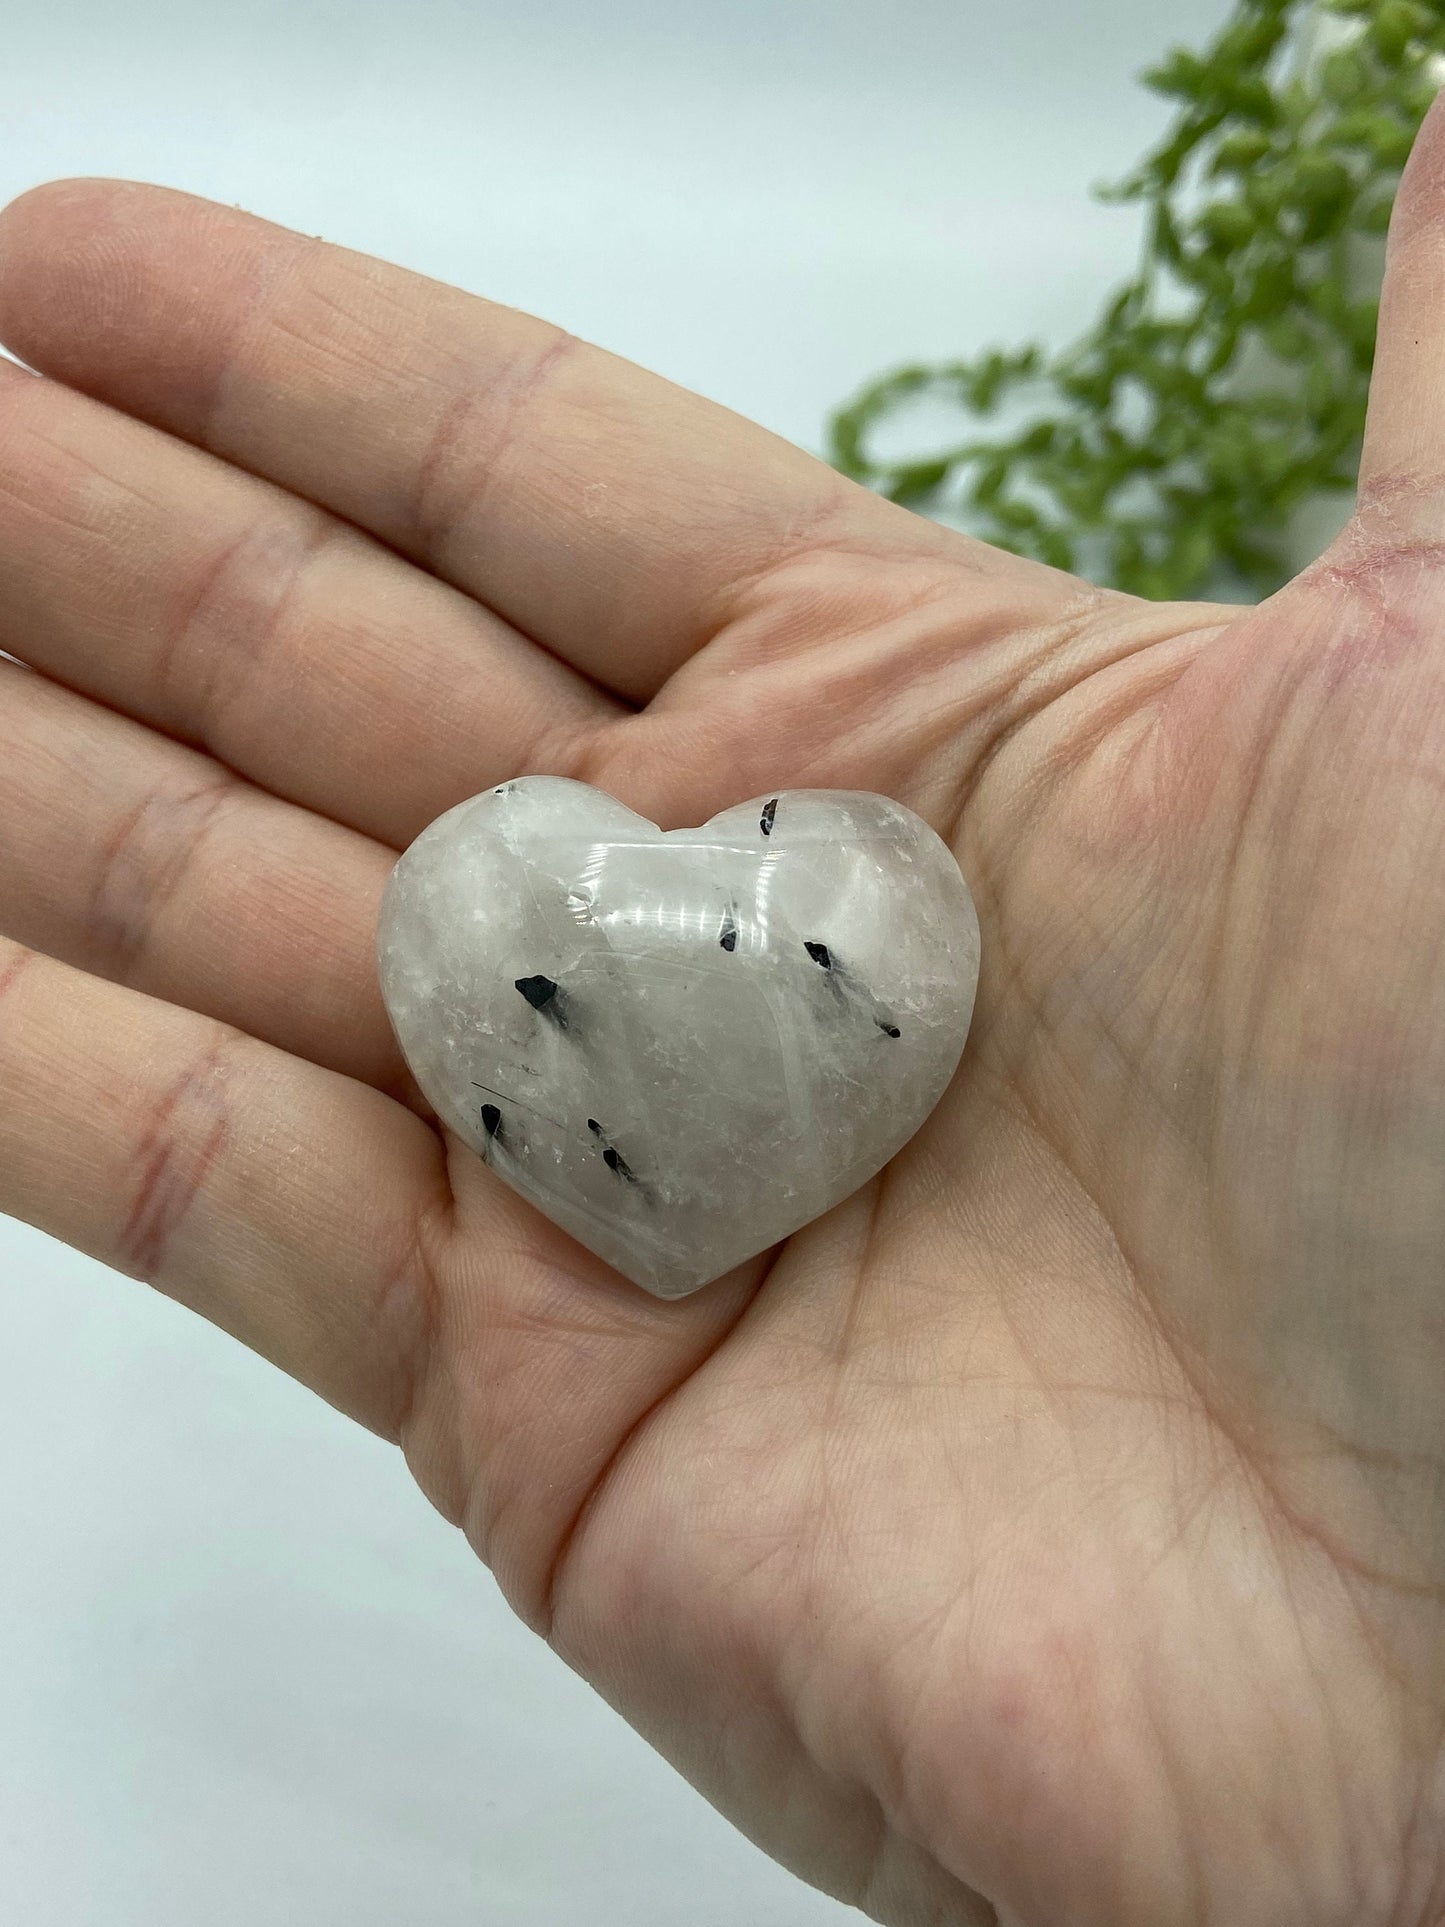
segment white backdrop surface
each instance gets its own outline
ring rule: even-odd
[[[1130,76],[1173,39],[1198,40],[1227,12],[1226,0],[892,0],[555,0],[550,4],[271,0],[228,11],[188,0],[53,0],[6,19],[0,57],[0,200],[57,175],[114,174],[186,188],[383,256],[550,318],[818,448],[827,409],[882,365],[1033,333],[1065,339],[1134,257],[1136,216],[1089,202],[1089,183],[1123,171],[1165,118]],[[412,1488],[397,1455],[189,1314],[11,1220],[0,1225],[0,1917],[41,1927],[813,1927],[859,1917],[787,1877],[732,1830],[506,1611],[487,1573]]]

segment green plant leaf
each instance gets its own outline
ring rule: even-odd
[[[910,464],[893,471],[888,493],[895,502],[907,504],[929,496],[946,480],[950,472],[951,464],[947,458]]]
[[[1196,594],[1221,566],[1259,594],[1280,586],[1286,523],[1303,501],[1352,486],[1362,432],[1379,308],[1353,276],[1359,236],[1385,232],[1404,159],[1437,87],[1430,60],[1445,53],[1445,0],[1321,0],[1327,11],[1357,25],[1315,70],[1297,72],[1287,37],[1306,15],[1306,0],[1237,0],[1231,19],[1205,48],[1172,50],[1143,76],[1144,84],[1176,105],[1174,124],[1125,178],[1092,190],[1101,200],[1146,202],[1140,269],[1104,302],[1092,327],[1060,351],[1033,342],[934,365],[912,363],[877,377],[831,416],[828,456],[843,471],[906,503],[924,504],[946,492],[951,510],[995,545],[1067,568],[1102,551],[1099,579],[1146,596]],[[875,430],[924,392],[955,403],[982,426],[955,448],[885,460],[874,454]],[[1028,396],[1029,425],[998,431],[981,425]]]

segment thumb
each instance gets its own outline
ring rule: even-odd
[[[1436,519],[1445,520],[1445,94],[1440,95],[1426,116],[1403,174],[1390,225],[1376,349],[1360,474],[1360,502],[1404,495],[1438,506],[1422,533],[1433,532]]]

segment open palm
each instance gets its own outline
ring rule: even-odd
[[[421,1486],[492,1566],[513,1605],[768,1852],[889,1923],[1408,1927],[1445,1918],[1445,1424],[1445,473],[1445,119],[1424,132],[1398,205],[1360,514],[1327,558],[1261,608],[1145,604],[985,548],[875,499],[767,433],[531,318],[201,200],[131,183],[58,182],[21,198],[0,218],[0,336],[33,370],[0,364],[0,646],[0,856],[0,1205],[187,1302],[403,1448]],[[785,785],[883,790],[950,837],[979,904],[984,970],[963,1069],[929,1124],[878,1180],[766,1259],[678,1304],[651,1301],[551,1227],[434,1124],[400,1061],[374,982],[376,906],[395,853],[442,810],[500,779],[538,770],[585,778],[669,826]]]

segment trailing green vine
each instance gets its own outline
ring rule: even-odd
[[[1284,534],[1291,517],[1307,499],[1354,486],[1377,323],[1379,250],[1403,163],[1440,78],[1431,61],[1445,52],[1445,0],[1320,0],[1321,12],[1347,17],[1340,44],[1302,69],[1293,39],[1312,0],[1242,0],[1225,29],[1202,54],[1177,49],[1142,79],[1180,109],[1166,137],[1123,182],[1098,190],[1104,200],[1143,202],[1148,218],[1138,273],[1106,304],[1093,329],[1059,354],[1034,343],[945,364],[902,366],[869,385],[830,421],[829,459],[895,500],[935,512],[1000,546],[1156,599],[1185,596],[1223,578],[1265,594],[1285,580]],[[956,444],[898,461],[877,453],[878,430],[923,396],[961,409],[970,432]]]

